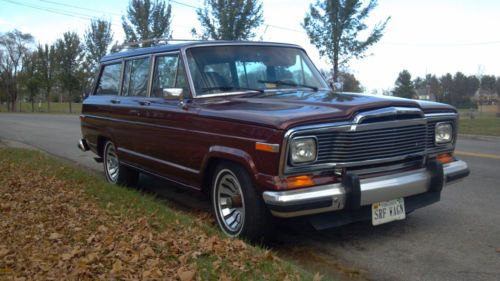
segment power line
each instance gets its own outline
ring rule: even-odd
[[[44,0],[40,0],[38,1],[43,2],[56,5],[72,8],[94,12],[110,14],[121,16],[121,14],[113,12],[108,11],[104,11],[95,9],[92,9],[84,7],[68,4],[55,1]]]
[[[188,4],[180,2],[174,0],[170,0],[170,2],[183,6],[195,9],[200,9],[200,8],[193,5]]]
[[[74,13],[72,12],[55,9],[42,6],[34,5],[16,1],[12,0],[0,0],[2,1],[21,6],[27,7],[52,13],[57,14],[63,15],[75,18],[83,19],[88,20],[94,18],[91,16],[79,13]]]
[[[381,45],[385,44],[386,45],[403,46],[414,47],[452,47],[471,46],[492,45],[500,44],[500,41],[485,41],[483,42],[466,42],[444,43],[415,43],[395,42],[391,42],[381,43]]]

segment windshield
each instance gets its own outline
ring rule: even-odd
[[[304,51],[296,48],[271,46],[247,46],[216,46],[191,48],[186,51],[189,68],[197,96],[211,95],[231,92],[254,91],[293,89],[315,90],[328,88],[326,83],[312,64]]]

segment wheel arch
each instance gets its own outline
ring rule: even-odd
[[[211,146],[208,152],[205,156],[202,162],[201,174],[202,176],[202,182],[201,189],[204,194],[209,194],[210,189],[214,174],[214,171],[218,164],[222,162],[230,162],[235,163],[243,167],[247,172],[252,180],[253,184],[255,185],[257,179],[256,176],[258,173],[255,163],[250,155],[246,152],[240,149],[222,146]]]

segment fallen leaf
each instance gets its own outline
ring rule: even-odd
[[[313,281],[319,281],[321,280],[323,276],[319,274],[321,273],[317,272],[314,276],[313,279]]]
[[[87,243],[93,243],[91,242],[95,239],[95,235],[93,234],[87,239]]]
[[[194,271],[181,268],[182,269],[179,269],[177,273],[181,281],[192,281],[194,279],[195,273]]]
[[[0,248],[0,259],[6,256],[10,251],[6,248],[2,248],[4,247]]]
[[[53,233],[49,236],[49,240],[57,240],[61,238],[62,237],[64,236],[58,233]]]
[[[121,260],[118,260],[113,264],[111,273],[115,274],[121,272],[123,268]]]
[[[143,255],[147,257],[151,257],[155,255],[155,253],[153,249],[149,246],[146,246],[146,247],[142,252]]]
[[[232,281],[232,279],[227,276],[223,273],[221,273],[221,275],[219,277],[219,281]]]
[[[98,231],[104,233],[108,231],[108,228],[106,226],[102,225],[98,227]]]

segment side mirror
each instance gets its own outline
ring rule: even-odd
[[[181,88],[164,88],[163,91],[163,96],[165,99],[180,98],[182,98],[181,97],[183,93],[183,89]]]

